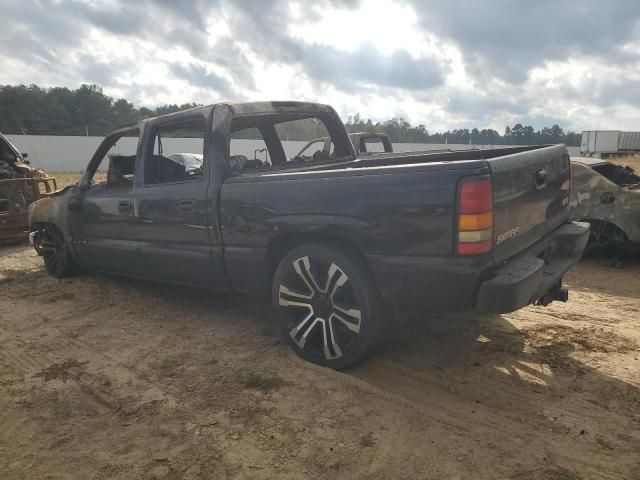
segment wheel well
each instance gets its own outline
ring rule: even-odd
[[[372,274],[367,261],[364,255],[358,247],[352,241],[345,238],[328,234],[306,233],[291,233],[282,235],[273,239],[269,244],[267,248],[267,266],[268,284],[271,285],[275,271],[283,257],[293,249],[304,244],[318,244],[335,248],[351,255],[367,270],[375,284],[375,279]]]
[[[46,226],[50,226],[56,229],[61,232],[63,231],[54,223],[52,222],[41,221],[37,221],[39,222],[34,222],[30,227],[31,232],[39,230],[45,227]]]
[[[591,224],[591,232],[592,236],[600,237],[604,237],[610,240],[621,240],[626,242],[628,238],[624,230],[614,223],[605,220],[595,219],[585,219],[585,221]]]

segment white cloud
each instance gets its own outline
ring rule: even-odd
[[[202,0],[191,2],[163,2],[157,1],[89,3],[78,0],[63,0],[43,7],[38,0],[6,0],[3,13],[12,20],[0,33],[0,54],[3,60],[0,83],[77,86],[84,82],[102,84],[106,93],[134,101],[138,106],[188,102],[205,103],[226,100],[302,99],[332,104],[344,116],[358,114],[380,120],[402,115],[413,123],[422,123],[431,131],[475,126],[502,129],[519,121],[539,127],[552,122],[571,129],[609,128],[640,129],[640,105],[636,92],[640,91],[640,3],[621,0],[607,9],[594,0],[568,0],[548,15],[548,9],[557,4],[546,0],[518,6],[499,0],[478,3],[462,0],[453,4],[430,1],[324,0],[315,3],[247,0]],[[588,30],[596,24],[611,27]]]

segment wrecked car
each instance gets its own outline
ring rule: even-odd
[[[392,144],[388,135],[381,133],[358,132],[349,134],[350,139],[358,156],[368,155],[375,153],[388,153],[393,152]],[[322,155],[328,156],[333,149],[333,145],[330,137],[324,137],[311,140],[293,157],[299,159],[309,161]]]
[[[331,106],[311,102],[221,103],[148,119],[109,134],[98,148],[77,185],[70,186],[30,206],[31,240],[50,274],[59,278],[84,269],[178,284],[269,296],[284,337],[298,356],[335,369],[349,367],[375,349],[394,326],[390,311],[419,309],[423,313],[468,310],[497,313],[513,311],[532,303],[546,305],[555,300],[567,301],[567,291],[562,285],[562,276],[581,256],[589,235],[589,224],[569,222],[570,160],[564,145],[517,147],[478,151],[426,152],[359,157],[340,118]],[[334,147],[326,156],[310,161],[286,158],[282,132],[290,123],[310,120],[329,138]],[[257,131],[267,147],[270,161],[248,160],[233,138],[247,138],[245,130]],[[204,156],[201,168],[188,171],[184,164],[170,159],[174,151]],[[108,165],[107,181],[94,182],[95,172]]]
[[[28,226],[28,206],[36,200],[56,190],[57,186],[54,178],[50,178],[41,170],[34,168],[25,160],[26,154],[20,153],[5,136],[0,133],[0,244],[15,243],[26,239],[29,233]]]
[[[631,167],[618,165],[605,160],[583,157],[573,157],[571,161],[572,174],[571,217],[591,224],[590,247],[598,247],[611,248],[617,261],[626,252],[640,249],[640,178]]]

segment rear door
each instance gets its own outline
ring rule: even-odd
[[[567,220],[569,213],[569,194],[571,173],[568,153],[564,145],[548,146],[488,160],[491,173],[494,201],[494,254],[497,260],[507,258],[529,246]]]
[[[140,276],[156,280],[211,287],[217,286],[221,280],[214,272],[210,231],[212,227],[216,196],[208,197],[209,177],[209,163],[204,147],[209,136],[206,116],[200,112],[189,116],[181,116],[177,119],[160,119],[147,124],[143,152],[142,181],[138,183],[135,194],[136,216],[139,222],[138,237],[140,244]],[[182,161],[185,157],[190,158],[188,162]]]

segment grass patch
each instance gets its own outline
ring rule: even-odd
[[[244,387],[260,390],[266,392],[278,389],[289,384],[286,380],[276,375],[268,375],[255,372],[250,372],[242,377],[241,382]]]

